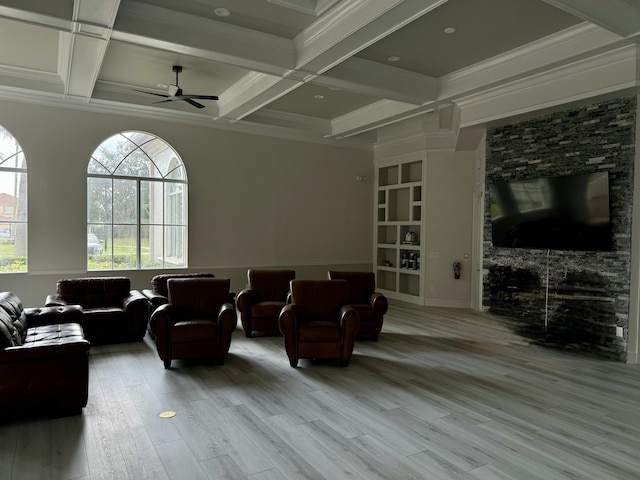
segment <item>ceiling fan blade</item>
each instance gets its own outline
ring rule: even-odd
[[[169,99],[153,102],[152,103],[154,104],[170,102],[177,100],[178,99],[172,98],[167,98]]]
[[[169,98],[169,95],[152,92],[141,90],[136,89],[132,89],[132,91],[134,91],[151,95],[158,96],[162,97]]]
[[[194,95],[188,94],[190,95],[176,95],[176,98],[177,97],[184,100],[188,99],[192,99],[213,100],[218,100],[218,96],[210,95]]]
[[[185,97],[181,98],[181,99],[195,107],[201,109],[201,108],[205,108],[205,106],[189,98],[183,98]]]

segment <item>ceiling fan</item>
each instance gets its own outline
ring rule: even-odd
[[[175,65],[171,68],[176,74],[176,83],[168,86],[168,94],[162,94],[143,90],[133,89],[133,91],[166,98],[166,100],[157,101],[152,103],[162,103],[176,101],[184,101],[197,108],[204,108],[206,107],[194,99],[207,100],[218,100],[218,96],[210,95],[183,94],[183,90],[179,87],[178,77],[182,70],[182,66]]]

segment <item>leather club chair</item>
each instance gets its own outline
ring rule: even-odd
[[[147,298],[148,304],[148,319],[150,320],[151,316],[159,306],[168,303],[168,294],[167,281],[172,278],[188,278],[199,277],[213,278],[216,276],[212,273],[171,273],[167,274],[159,274],[152,277],[151,282],[151,289],[142,289],[142,294]],[[148,324],[147,328],[150,335],[155,339],[155,335]]]
[[[295,270],[266,270],[250,269],[247,273],[248,281],[247,288],[241,291],[237,300],[238,309],[241,315],[241,322],[247,338],[251,337],[254,331],[273,333],[279,333],[278,318],[281,310],[287,303],[290,281],[295,279]]]
[[[337,359],[344,368],[349,364],[359,326],[359,317],[356,309],[348,304],[348,282],[344,280],[294,280],[290,282],[291,290],[291,302],[282,309],[279,318],[279,328],[284,337],[285,347],[291,366],[295,368],[300,358],[315,359]]]
[[[383,325],[383,318],[388,309],[388,301],[384,295],[375,291],[375,274],[371,272],[328,271],[328,275],[329,279],[346,279],[349,285],[348,300],[348,304],[352,305],[358,312],[360,319],[360,324],[358,336],[369,335],[373,341],[377,341]]]
[[[151,317],[151,327],[156,335],[156,347],[166,369],[170,368],[173,359],[184,359],[203,358],[212,360],[219,365],[223,364],[230,347],[232,334],[237,324],[237,316],[235,307],[229,300],[230,279],[212,278],[180,278],[167,280],[169,302],[158,307]]]

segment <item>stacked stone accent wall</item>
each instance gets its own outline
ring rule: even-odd
[[[553,114],[529,121],[489,129],[487,135],[484,236],[483,307],[507,317],[520,332],[537,342],[590,352],[619,361],[626,361],[629,309],[631,237],[637,98],[629,97],[594,104]],[[491,243],[491,221],[489,185],[494,182],[604,171],[609,171],[610,214],[613,233],[613,250],[606,252],[566,251],[493,247]],[[623,327],[624,337],[616,336],[616,327]]]

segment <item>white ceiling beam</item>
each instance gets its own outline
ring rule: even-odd
[[[634,6],[629,3],[622,0],[544,0],[545,2],[582,19],[593,23],[605,29],[615,33],[625,38],[632,39],[637,42],[640,41],[640,5]]]
[[[294,39],[298,54],[296,68],[321,74],[379,40],[448,1],[447,0],[350,0],[342,2]]]
[[[75,0],[72,20],[73,24],[71,34],[61,33],[59,44],[59,72],[65,84],[65,94],[69,96],[89,100],[91,96],[101,68],[109,41],[111,32],[121,0]]]
[[[321,75],[314,78],[312,83],[362,94],[417,105],[421,105],[428,101],[436,100],[438,94],[439,86],[436,78],[416,73],[353,56]]]
[[[165,50],[218,62],[272,75],[285,76],[295,65],[295,53],[291,40],[280,37],[180,12],[133,1],[124,3],[119,12],[112,39],[151,48]]]
[[[66,18],[44,14],[25,8],[28,5],[25,5],[20,8],[16,8],[5,6],[0,6],[0,17],[23,22],[34,25],[64,31],[71,31],[72,27],[72,22],[70,18]]]
[[[218,103],[220,117],[224,118],[231,123],[235,122],[251,114],[298,87],[301,83],[294,80],[266,75],[255,72],[247,75],[232,87],[221,94]]]
[[[478,92],[493,91],[498,92],[512,84],[522,81],[533,75],[539,75],[545,72],[564,71],[566,65],[570,65],[587,60],[600,52],[605,52],[627,43],[619,35],[587,22],[552,35],[445,76],[438,79],[440,85],[437,99],[417,107],[404,103],[395,103],[388,100],[354,111],[333,121],[332,134],[337,137],[350,136],[374,129],[384,124],[423,114],[444,104],[475,96]],[[385,116],[385,110],[389,111],[390,115]]]
[[[433,79],[361,59],[351,58],[353,54],[372,43],[369,35],[381,38],[446,1],[440,0],[349,0],[341,3],[293,40],[298,54],[295,66],[283,76],[282,85],[275,82],[266,90],[259,91],[258,98],[252,98],[251,93],[242,95],[245,103],[226,110],[226,116],[238,120],[305,83],[310,81],[375,96],[382,96],[419,105],[437,95],[437,82]],[[365,35],[359,35],[358,31],[375,22]],[[367,81],[362,82],[362,73],[366,74]]]

